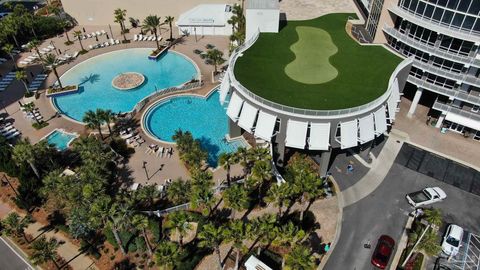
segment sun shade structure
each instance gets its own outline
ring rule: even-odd
[[[275,116],[262,111],[260,111],[258,117],[254,135],[258,137],[267,141],[271,141],[271,138],[273,135],[274,130],[277,117]]]
[[[373,114],[371,114],[359,119],[359,135],[358,139],[360,143],[365,143],[374,139],[375,135],[374,124],[374,118]]]
[[[176,22],[179,29],[179,34],[182,34],[182,31],[187,32],[190,34],[211,35],[230,35],[232,32],[231,27],[228,22],[232,15],[231,10],[231,5],[223,4],[201,4],[181,14]]]
[[[358,129],[357,120],[353,120],[351,121],[345,122],[341,122],[340,124],[341,136],[340,142],[341,146],[341,149],[344,149],[357,146],[358,142],[357,139],[358,135]]]
[[[230,89],[230,83],[229,72],[225,72],[225,74],[222,82],[220,88],[220,96],[219,94],[220,103],[223,105]]]
[[[330,130],[330,123],[311,123],[310,128],[309,147],[307,147],[311,150],[329,150]]]
[[[257,117],[258,111],[257,109],[248,103],[244,102],[238,123],[239,126],[245,130],[249,132],[251,132],[254,126],[255,121]]]
[[[386,110],[385,106],[381,106],[378,110],[374,112],[375,133],[376,136],[378,136],[382,134],[387,131],[386,114]]]
[[[446,120],[457,123],[464,126],[477,130],[480,130],[480,126],[479,122],[474,120],[457,114],[451,113],[447,113],[445,119]]]
[[[227,109],[227,114],[233,121],[237,121],[243,104],[244,103],[243,99],[242,99],[234,92],[231,97],[229,105]]]
[[[391,87],[392,91],[390,96],[388,100],[387,101],[389,117],[387,118],[389,119],[391,123],[395,120],[395,115],[397,111],[397,106],[400,101],[400,97],[398,81],[396,78],[395,80]]]
[[[286,145],[286,146],[299,149],[304,149],[306,144],[306,139],[308,126],[308,122],[304,122],[291,120],[288,120],[287,124]]]

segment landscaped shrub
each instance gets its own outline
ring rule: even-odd
[[[160,223],[156,219],[150,218],[148,224],[148,228],[152,234],[154,238],[153,240],[158,243],[161,239],[161,234]]]
[[[134,243],[135,241],[136,250],[138,251],[142,251],[142,252],[146,251],[146,245],[144,239],[145,238],[140,237],[136,237]]]

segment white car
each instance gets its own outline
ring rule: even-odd
[[[449,256],[453,256],[457,255],[460,247],[464,232],[463,228],[457,225],[452,224],[448,226],[448,227],[442,242],[442,252]]]
[[[406,195],[406,198],[409,204],[416,208],[422,206],[427,205],[444,200],[447,197],[446,194],[441,188],[437,187],[429,187],[416,192],[410,193]]]

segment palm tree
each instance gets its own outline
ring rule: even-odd
[[[142,30],[149,31],[153,32],[155,36],[156,46],[157,44],[157,49],[160,50],[160,46],[158,40],[157,32],[158,26],[159,28],[161,24],[160,19],[161,18],[156,15],[148,15],[144,20],[142,26]]]
[[[181,251],[177,243],[168,241],[161,241],[157,246],[155,251],[155,255],[156,263],[157,265],[161,266],[161,269],[173,269],[173,267],[178,258],[181,254]]]
[[[172,24],[174,20],[174,17],[172,16],[166,16],[164,23],[168,23],[169,25],[170,32],[170,36],[169,40],[172,41],[173,39]]]
[[[270,161],[260,160],[256,162],[255,162],[252,169],[252,174],[250,178],[249,177],[250,182],[253,182],[258,189],[258,198],[260,201],[262,193],[262,188],[265,182],[270,181],[272,178],[272,169]]]
[[[268,244],[276,238],[276,233],[275,226],[276,228],[277,219],[275,215],[271,214],[265,214],[253,220],[252,227],[252,234],[256,239],[258,241],[265,245]],[[257,255],[260,255],[261,249],[261,245],[259,245],[257,251]]]
[[[247,148],[243,147],[239,147],[235,153],[236,156],[240,163],[243,167],[243,170],[245,175],[249,173],[248,162],[248,152]]]
[[[102,121],[97,113],[97,112],[90,110],[86,112],[85,113],[82,119],[82,120],[86,125],[88,128],[93,129],[98,129],[99,134],[102,140],[103,140],[103,135],[101,131],[101,129]]]
[[[273,184],[267,192],[267,195],[264,199],[265,203],[272,203],[275,205],[274,206],[278,207],[278,217],[280,218],[282,215],[282,209],[284,205],[288,205],[290,202],[291,191],[291,187],[289,183],[285,183],[280,185],[276,184]]]
[[[12,212],[1,222],[2,228],[3,226],[3,231],[8,236],[12,235],[16,237],[23,237],[28,243],[28,239],[27,239],[25,234],[25,230],[28,226],[31,220],[30,220],[29,216],[24,217],[26,218],[21,218],[16,212]]]
[[[56,56],[53,54],[47,54],[46,57],[42,59],[43,62],[45,66],[53,70],[54,73],[56,77],[60,88],[63,89],[62,83],[61,82],[60,77],[57,71],[56,67],[58,66],[58,62]]]
[[[193,227],[189,222],[189,218],[188,214],[184,211],[178,211],[172,213],[168,215],[168,219],[166,223],[166,226],[170,227],[176,230],[177,233],[179,238],[179,243],[180,247],[183,247],[183,239],[187,234]]]
[[[232,210],[231,217],[233,220],[235,217],[235,211],[241,211],[247,208],[249,204],[249,200],[248,193],[241,185],[235,185],[223,191],[222,196],[226,207],[231,209]]]
[[[55,238],[52,238],[48,241],[44,235],[32,243],[31,247],[32,249],[32,253],[29,259],[36,265],[42,264],[47,262],[52,261],[58,269],[60,269],[56,261],[58,257],[56,250],[57,250],[59,244]]]
[[[206,57],[210,60],[212,65],[214,65],[214,74],[216,74],[218,73],[217,69],[218,65],[219,65],[223,64],[226,60],[223,57],[223,52],[217,49],[212,49],[207,51]]]
[[[139,230],[141,231],[143,237],[147,247],[147,249],[151,257],[153,254],[153,253],[147,234],[146,230],[148,227],[148,220],[145,216],[136,214],[138,215],[133,216],[132,221],[133,226]]]
[[[30,92],[28,88],[27,81],[26,82],[27,77],[26,72],[23,70],[19,70],[15,72],[15,76],[16,80],[21,81],[24,86],[25,89],[27,93],[31,93]]]
[[[119,23],[121,28],[121,31],[124,35],[125,30],[125,26],[124,24],[126,17],[126,10],[124,9],[119,8],[115,10],[114,11],[114,22]]]
[[[109,131],[110,136],[112,136],[112,131],[110,125],[110,123],[114,122],[116,118],[114,113],[110,109],[104,110],[97,109],[97,113],[102,121],[103,122],[107,124],[107,127]]]
[[[222,153],[219,157],[218,161],[219,165],[223,166],[227,173],[227,183],[229,187],[231,178],[230,174],[231,170],[231,166],[238,163],[239,161],[237,155],[236,155],[233,153]]]
[[[39,50],[38,46],[40,45],[40,41],[36,40],[38,39],[32,39],[27,45],[28,48],[31,52],[31,50],[35,50],[41,62],[43,68],[45,71],[45,66],[43,62],[43,57]]]
[[[428,231],[424,234],[423,238],[420,241],[417,246],[417,249],[422,250],[427,254],[427,255],[432,256],[438,255],[439,251],[440,253],[442,249],[439,244],[438,237],[439,239],[437,232],[431,228],[427,228]]]
[[[170,184],[166,192],[167,199],[176,205],[187,202],[189,200],[192,186],[190,181],[184,181],[183,179],[179,178],[178,178]]]
[[[5,44],[2,49],[9,55],[14,65],[15,69],[18,69],[18,67],[16,63],[14,55],[12,51],[13,51],[14,47],[12,44]]]
[[[70,25],[71,24],[67,21],[62,21],[61,20],[60,25],[64,31],[65,35],[67,39],[66,45],[67,44],[72,44],[72,42],[69,37],[68,32],[68,28]]]
[[[125,203],[114,203],[110,209],[109,213],[109,217],[108,224],[112,230],[117,243],[119,246],[123,254],[126,255],[126,252],[120,237],[119,235],[119,231],[127,228],[132,222],[132,214],[133,212],[129,205]]]
[[[304,231],[296,226],[291,222],[289,222],[280,227],[276,227],[276,237],[272,242],[273,245],[277,246],[290,247],[295,246],[296,243],[300,243],[305,237],[306,235],[305,231]],[[285,264],[285,256],[283,256],[282,259],[282,269],[284,268]]]
[[[425,219],[429,224],[434,225],[438,227],[440,227],[442,223],[442,215],[440,210],[436,208],[428,208],[430,209],[425,209],[424,213],[425,215]]]
[[[299,195],[299,201],[301,205],[303,205],[307,202],[309,202],[306,208],[302,207],[300,213],[300,220],[302,221],[304,216],[304,212],[308,209],[313,201],[317,198],[323,194],[323,179],[319,178],[316,172],[314,173],[309,173],[300,178],[296,178],[298,179],[293,184],[293,192]]]
[[[240,259],[240,253],[245,247],[243,244],[243,242],[251,232],[252,228],[250,223],[246,223],[241,220],[232,220],[224,229],[225,241],[233,243],[233,248],[235,248],[236,252],[235,266],[234,270],[238,270],[239,263]]]
[[[85,51],[85,49],[84,48],[81,40],[83,36],[83,33],[80,31],[74,31],[73,33],[74,37],[78,39],[79,42],[81,47],[81,51]]]
[[[25,111],[29,113],[34,114],[34,112],[35,108],[35,104],[32,102],[27,104],[26,105],[25,103],[23,107]],[[36,123],[40,125],[41,123],[37,118],[35,115],[33,115],[34,120],[35,118]]]
[[[284,269],[289,270],[312,270],[316,268],[315,259],[312,254],[311,250],[307,247],[303,245],[298,245],[293,248],[290,253],[286,254],[285,263],[286,265]]]
[[[216,253],[218,257],[218,265],[220,270],[222,269],[222,261],[220,251],[220,246],[223,241],[225,237],[224,232],[224,228],[221,226],[217,226],[212,223],[208,223],[203,226],[201,231],[198,233],[199,245],[201,247],[206,247],[214,249],[214,253]]]
[[[35,165],[35,158],[34,148],[27,139],[23,139],[15,145],[13,151],[12,156],[13,160],[17,162],[17,164],[27,162],[30,166],[37,177],[39,179],[41,178],[40,174],[38,170]]]
[[[137,28],[140,22],[139,20],[132,17],[129,17],[129,21],[132,27],[133,28]]]

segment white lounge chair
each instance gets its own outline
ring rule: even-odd
[[[17,130],[17,131],[5,137],[5,139],[10,140],[8,139],[12,139],[20,135],[20,131]]]
[[[96,37],[96,33],[94,32],[92,32],[91,35],[92,37]]]
[[[18,130],[14,128],[12,129],[11,129],[8,131],[4,133],[2,133],[3,136],[8,137],[9,135],[14,133],[18,131]]]
[[[78,50],[77,52],[76,50],[72,56],[73,59],[75,59],[79,54]]]
[[[100,32],[101,32],[101,34],[105,35],[106,33],[106,31],[102,29]]]
[[[24,65],[28,65],[32,62],[20,61],[19,61],[20,64]]]
[[[97,31],[95,32],[97,36],[101,36],[103,34],[99,31]]]
[[[133,41],[137,41],[138,39],[138,35],[136,34],[135,33]]]
[[[162,37],[160,36],[158,36],[157,41],[161,41],[162,39]]]
[[[89,49],[92,50],[93,49],[93,45],[89,45]]]
[[[149,36],[145,35],[142,40],[145,41],[149,38],[147,37]]]
[[[90,34],[85,35],[89,38],[92,38],[92,35]]]
[[[50,45],[49,45],[46,47],[52,50],[56,49],[55,48],[54,46]]]
[[[117,40],[115,40],[115,44],[120,44],[120,42],[117,38]]]
[[[110,42],[111,45],[115,45],[115,42],[113,38],[111,38],[109,42]]]
[[[104,45],[105,46],[107,47],[110,46],[109,42],[105,42]]]

